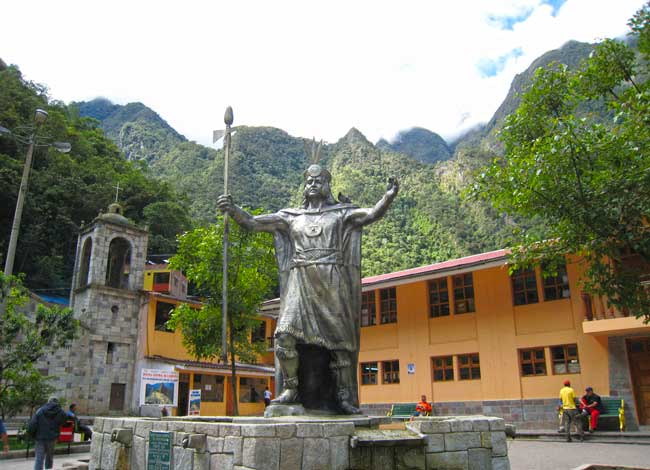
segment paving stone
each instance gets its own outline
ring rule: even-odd
[[[451,423],[447,420],[431,420],[427,422],[431,423],[427,432],[432,433],[446,433],[451,432]]]
[[[275,437],[276,434],[274,425],[242,425],[241,428],[241,435],[245,437]]]
[[[102,433],[97,433],[93,435],[91,446],[91,463],[90,468],[93,470],[96,468],[101,468],[102,444],[103,444],[104,434]]]
[[[224,442],[224,438],[208,436],[207,439],[207,448],[209,453],[219,453],[223,452]]]
[[[445,448],[446,451],[456,451],[465,450],[471,448],[481,447],[480,433],[474,432],[458,432],[452,433],[444,434]]]
[[[206,452],[196,452],[195,450],[193,458],[193,470],[210,470],[210,454]]]
[[[491,453],[489,449],[479,448],[474,449],[468,449],[468,470],[492,470],[492,460]]]
[[[186,429],[186,432],[193,432],[199,434],[207,434],[205,435],[210,436],[219,437],[219,431],[220,427],[219,423],[198,422],[193,425],[193,430],[189,428]]]
[[[184,449],[175,445],[172,450],[172,468],[175,470],[193,470],[193,456],[194,452],[193,449]]]
[[[426,454],[426,469],[445,470],[468,470],[468,455],[467,451],[461,451],[459,452],[447,452]]]
[[[330,452],[328,440],[323,438],[305,438],[303,441],[303,453],[301,470],[329,470],[330,466],[329,457]],[[300,432],[300,424],[298,427],[298,432]]]
[[[394,447],[374,447],[372,451],[372,470],[395,470],[395,459],[394,455],[395,449]]]
[[[510,465],[508,457],[503,456],[505,457],[493,457],[492,460],[492,470],[510,470]]]
[[[288,438],[296,436],[296,424],[277,424],[276,427],[276,436],[280,438]]]
[[[133,441],[133,445],[131,449],[131,458],[132,468],[140,468],[144,469],[146,466],[146,440],[143,438],[134,435]],[[93,441],[95,438],[93,434]]]
[[[350,458],[349,457],[350,446],[349,442],[350,438],[346,435],[342,436],[329,437],[330,455],[331,470],[348,470]]]
[[[507,456],[507,444],[506,437],[504,432],[492,432],[491,440],[492,446],[492,454],[494,457],[503,456]]]
[[[490,430],[489,423],[488,419],[484,418],[477,418],[472,420],[473,431],[488,431]]]
[[[293,438],[290,438],[281,440],[280,463],[280,469],[298,469],[302,466],[303,443],[303,439]]]
[[[93,428],[93,432],[102,433],[103,431],[104,418],[100,417],[96,417],[93,421],[92,428]]]
[[[395,470],[426,470],[425,451],[421,448],[405,448],[399,449],[399,448],[395,450]]]
[[[366,447],[359,447],[350,449],[350,468],[356,470],[372,470],[372,448]]]
[[[353,423],[349,422],[345,423],[327,423],[323,425],[323,437],[340,436],[349,436],[354,433],[355,427]]]
[[[233,464],[233,454],[214,454],[210,456],[210,470],[233,470],[234,465]]]
[[[323,437],[323,424],[303,423],[298,423],[297,426],[297,434],[296,432],[297,437]]]
[[[196,431],[196,427],[200,423],[195,423],[184,421],[168,421],[168,431],[179,431],[187,433],[194,433]],[[218,427],[217,429],[217,435],[218,433]]]
[[[429,453],[430,452],[441,452],[445,450],[444,438],[444,434],[427,434],[424,439],[426,446],[425,450]]]
[[[258,470],[277,470],[279,467],[280,453],[280,440],[275,438],[253,437],[247,437],[243,439],[243,465]]]
[[[168,429],[168,422],[164,421],[154,421],[153,423],[152,430],[157,431],[167,431]]]
[[[226,436],[224,439],[224,453],[233,453],[233,465],[242,465],[242,438],[237,436]]]

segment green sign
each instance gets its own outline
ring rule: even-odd
[[[150,431],[149,436],[149,446],[147,464],[147,470],[171,470],[172,448],[172,432],[156,431]]]

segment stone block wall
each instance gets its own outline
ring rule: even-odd
[[[284,420],[254,421],[234,418],[234,422],[198,420],[129,418],[96,418],[91,449],[90,470],[114,470],[118,468],[145,469],[147,464],[149,431],[172,431],[172,468],[176,470],[291,470],[295,469],[314,470],[349,470],[414,468],[418,469],[509,470],[504,423],[502,419],[477,416],[458,418],[421,418],[407,425],[412,435],[419,439],[417,446],[412,443],[405,447],[384,443],[362,447],[350,447],[355,440],[355,422],[325,419],[308,422]],[[111,441],[111,433],[117,429],[127,429],[131,436],[127,445]],[[186,448],[182,442],[189,439],[192,448]]]

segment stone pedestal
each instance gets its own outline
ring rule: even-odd
[[[171,469],[179,470],[231,470],[356,469],[480,469],[509,470],[504,422],[500,419],[479,416],[450,418],[421,418],[406,424],[406,429],[396,430],[379,429],[392,420],[386,417],[318,417],[297,416],[270,419],[260,418],[199,417],[194,419],[184,418],[96,418],[91,450],[90,469],[116,470],[119,463],[135,470],[146,469],[150,431],[166,431],[172,433]],[[132,429],[132,442],[110,442],[115,430]],[[119,435],[131,435],[120,431]]]

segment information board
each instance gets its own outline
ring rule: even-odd
[[[200,415],[201,397],[201,389],[192,389],[189,394],[188,415]]]
[[[159,431],[149,431],[149,446],[147,462],[147,470],[171,470],[172,452],[172,443],[173,433],[171,432]]]

